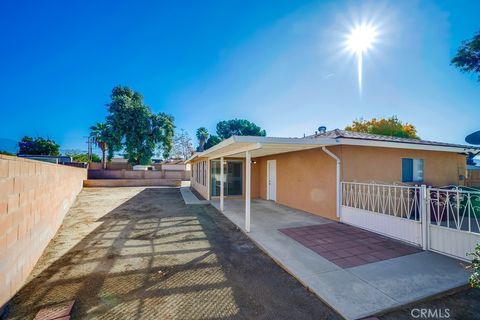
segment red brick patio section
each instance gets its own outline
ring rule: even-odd
[[[422,250],[403,243],[380,235],[351,226],[340,223],[327,223],[325,224],[283,229],[278,230],[330,261],[342,268],[346,268],[358,266],[370,263],[394,258],[419,252]]]
[[[40,310],[35,316],[34,320],[70,320],[71,316],[71,312],[75,301],[73,300],[65,303],[47,307]]]

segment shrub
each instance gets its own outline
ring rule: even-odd
[[[472,256],[472,263],[471,268],[473,269],[473,273],[470,277],[469,281],[471,286],[475,288],[480,288],[480,244],[477,244],[476,248],[474,253],[469,254],[469,256]]]
[[[65,155],[68,156],[72,157],[72,160],[75,162],[89,162],[88,154],[87,153],[73,152],[66,152]],[[101,158],[96,154],[93,153],[92,156],[92,162],[101,162]]]

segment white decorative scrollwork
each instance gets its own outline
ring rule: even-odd
[[[392,185],[374,183],[342,182],[342,204],[346,206],[407,219],[420,221],[420,186],[415,186]]]

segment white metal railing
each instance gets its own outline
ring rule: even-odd
[[[420,204],[421,188],[417,186],[393,185],[373,183],[342,182],[342,205],[355,208],[392,216],[419,221],[421,216],[420,213],[421,208]]]
[[[473,191],[451,186],[435,188],[424,185],[416,186],[395,185],[376,183],[342,182],[342,209],[340,217],[342,222],[422,246],[423,250],[429,250],[468,261],[466,254],[474,251],[475,247],[480,241],[480,191]],[[398,217],[399,219],[389,217]]]
[[[430,224],[433,225],[476,233],[480,233],[480,192],[462,190],[461,188],[456,187],[451,189],[441,188],[427,188],[427,215],[430,220]]]

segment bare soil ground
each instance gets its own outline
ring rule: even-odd
[[[94,188],[84,189],[67,215],[61,228],[44,253],[31,276],[29,281],[13,299],[9,319],[32,319],[39,309],[73,300],[77,300],[72,313],[75,319],[95,318],[102,319],[339,319],[340,317],[261,251],[236,227],[210,205],[185,206],[178,188]]]

